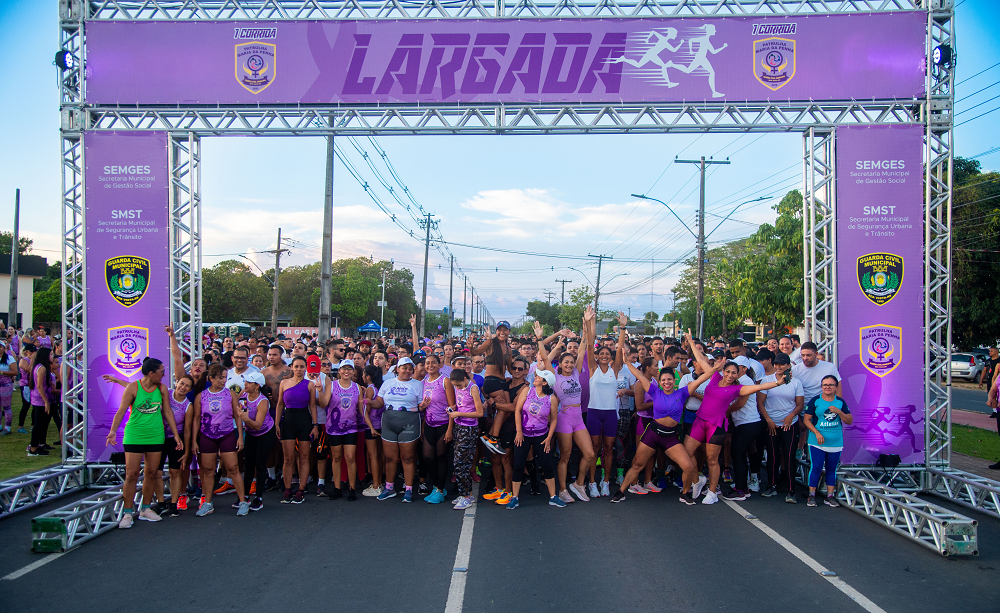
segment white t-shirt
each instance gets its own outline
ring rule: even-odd
[[[757,422],[761,420],[757,407],[756,398],[756,394],[751,394],[748,398],[746,404],[740,409],[731,414],[733,423],[737,426]],[[745,374],[738,379],[741,386],[754,385],[753,380]]]
[[[835,376],[839,381],[841,378],[839,371],[832,363],[824,361],[818,361],[815,367],[807,367],[803,364],[797,364],[792,367],[793,380],[798,379],[803,387],[805,403],[807,404],[814,398],[819,396],[821,392],[821,382],[823,378],[829,375]]]
[[[765,409],[769,416],[775,424],[780,425],[787,416],[795,409],[796,397],[804,397],[802,382],[795,377],[793,372],[792,382],[761,392],[766,395]],[[777,382],[776,373],[764,377],[761,383]],[[795,423],[799,420],[797,415],[791,423]]]
[[[386,410],[399,410],[418,411],[418,406],[423,398],[423,381],[412,379],[403,382],[397,378],[384,382],[376,395],[384,400]]]
[[[238,397],[242,393],[245,386],[245,381],[242,375],[236,373],[235,368],[228,370],[225,386],[226,388],[236,392]],[[246,370],[243,374],[247,374]]]
[[[762,364],[758,361],[752,358],[746,358],[754,372],[753,380],[760,381],[765,375],[765,370]]]
[[[312,380],[316,385],[315,395],[317,400],[316,408],[317,410],[317,422],[321,424],[325,424],[327,419],[327,407],[321,407],[318,401],[325,388],[327,376],[323,373],[320,373],[318,380]]]
[[[631,390],[636,381],[636,379],[627,367],[623,367],[618,376],[616,385],[618,390]],[[618,398],[618,408],[620,416],[629,416],[634,409],[634,398],[626,395]]]
[[[685,410],[692,412],[696,412],[700,407],[703,400],[690,395],[685,405]],[[683,375],[680,381],[679,385],[685,387],[698,378],[693,372],[688,374]],[[699,386],[695,391],[703,396],[711,379],[708,379]]]
[[[794,348],[790,356],[790,359],[793,365],[800,364],[802,363],[801,352],[800,348]]]

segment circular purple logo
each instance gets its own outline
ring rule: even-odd
[[[783,62],[783,57],[781,53],[777,51],[772,50],[767,54],[765,58],[765,63],[773,69],[779,67]]]
[[[256,75],[264,66],[264,60],[258,55],[252,55],[247,61],[247,67]]]
[[[120,344],[120,350],[125,356],[130,357],[138,351],[138,346],[136,342],[132,339],[127,338],[123,340]]]
[[[891,345],[885,338],[881,337],[877,337],[872,343],[871,347],[874,352],[878,355],[880,359],[891,349]]]

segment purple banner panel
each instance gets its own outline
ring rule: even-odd
[[[106,447],[105,441],[122,396],[123,387],[103,380],[105,374],[129,381],[140,379],[142,360],[148,356],[161,359],[169,370],[169,341],[162,328],[169,322],[169,239],[167,134],[160,132],[134,132],[130,133],[85,133],[84,140],[86,223],[85,227],[87,314],[87,461],[106,461],[113,451],[121,451],[121,430],[116,448]]]
[[[838,343],[844,398],[855,417],[852,425],[845,427],[845,444],[842,461],[849,464],[871,464],[882,454],[898,454],[904,463],[924,463],[924,383],[922,175],[923,127],[917,126],[837,127],[836,138],[837,187]]]
[[[916,12],[883,14],[779,17],[716,17],[706,18],[336,21],[229,22],[101,21],[87,23],[86,99],[91,104],[226,104],[501,102],[519,103],[791,100],[912,99],[924,90],[926,15]]]

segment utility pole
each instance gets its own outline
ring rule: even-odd
[[[596,281],[594,305],[595,317],[597,317],[600,292],[600,283],[602,264],[604,258],[613,259],[613,256],[603,255],[588,255],[588,257],[594,257],[598,258],[598,269]]]
[[[334,136],[327,136],[326,177],[324,207],[323,236],[321,260],[321,275],[318,330],[318,342],[321,347],[330,340],[330,332],[332,281],[332,236],[333,224]]]
[[[543,292],[547,299],[548,304],[551,304],[551,300],[555,295],[555,293],[548,290],[544,291],[546,292]]]
[[[275,255],[275,266],[273,292],[272,312],[271,335],[276,337],[277,331],[277,323],[279,299],[278,293],[279,289],[280,261],[281,253],[288,250],[281,248],[281,228],[278,229],[276,248],[273,252]],[[271,254],[271,251],[266,252]]]
[[[450,259],[449,293],[448,318],[447,317],[448,324],[448,328],[445,334],[445,339],[450,339],[453,322],[453,283],[454,261],[454,256],[451,254]]]
[[[704,320],[703,306],[704,298],[705,238],[705,165],[720,164],[730,165],[730,160],[721,161],[707,160],[703,155],[697,160],[683,160],[675,159],[674,163],[687,163],[698,164],[700,168],[700,191],[698,225],[698,239],[697,243],[698,259],[697,311],[698,319],[697,326],[699,339],[703,336]]]
[[[384,311],[386,302],[385,301],[385,288],[386,284],[385,281],[386,271],[383,267],[382,276],[382,282],[381,286],[382,290],[382,297],[380,303],[381,310],[380,317],[380,336],[384,336]]]
[[[425,335],[426,331],[426,302],[427,288],[428,270],[429,248],[430,234],[433,224],[431,220],[432,214],[426,213],[426,220],[421,220],[420,224],[422,228],[426,229],[425,252],[423,279],[423,285],[421,307],[421,319],[419,329],[419,334],[422,339]]]
[[[467,309],[466,309],[468,301],[468,280],[467,275],[463,275],[464,279],[463,302],[462,335],[464,337],[467,330]]]
[[[9,328],[17,327],[17,310],[18,294],[17,290],[18,282],[19,236],[19,202],[20,190],[16,188],[15,198],[15,202],[12,250],[11,259],[8,316],[7,324]]]
[[[554,280],[557,282],[561,283],[562,285],[561,300],[561,304],[565,305],[565,284],[568,283],[572,282],[572,280]]]

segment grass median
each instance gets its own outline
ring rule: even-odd
[[[992,461],[996,461],[1000,456],[1000,436],[998,432],[952,423],[952,451],[975,457]]]
[[[60,463],[61,459],[61,451],[58,447],[50,451],[50,456],[27,457],[26,448],[30,442],[30,417],[25,427],[29,430],[29,434],[18,434],[16,422],[13,426],[13,431],[10,435],[0,436],[0,481],[5,480]],[[45,441],[51,445],[58,439],[58,431],[54,423],[51,423]]]

